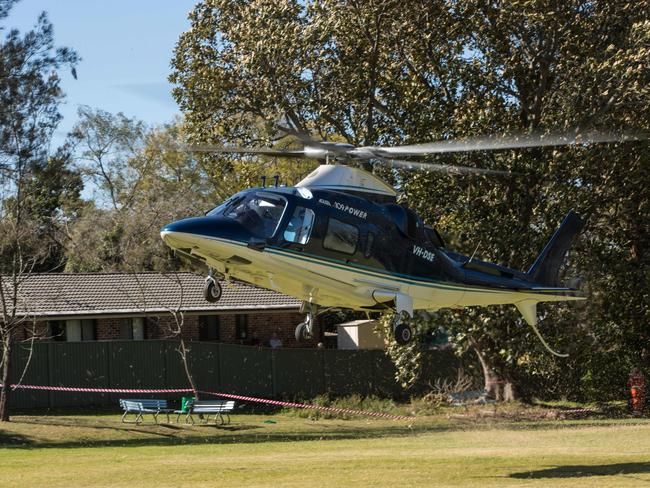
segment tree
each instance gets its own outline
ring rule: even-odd
[[[180,122],[152,129],[146,127],[143,123],[120,114],[115,115],[83,106],[79,113],[80,119],[73,131],[72,136],[79,155],[77,162],[79,169],[94,183],[97,206],[89,201],[82,210],[78,219],[69,229],[70,242],[67,249],[67,271],[132,271],[177,269],[179,263],[172,259],[159,234],[161,228],[169,222],[193,215],[201,214],[218,203],[213,200],[213,186],[192,154],[179,149],[179,140],[183,139],[183,128]]]
[[[447,314],[459,344],[478,346],[490,372],[491,389],[510,381],[531,385],[524,395],[546,391],[569,396],[600,395],[610,397],[619,393],[614,385],[624,385],[624,375],[649,339],[638,331],[638,324],[648,320],[648,310],[642,297],[648,293],[643,275],[649,263],[630,252],[628,242],[646,242],[647,231],[642,226],[648,199],[639,182],[647,181],[648,162],[643,155],[644,143],[554,150],[532,150],[513,155],[488,155],[524,175],[504,182],[458,179],[455,193],[444,195],[439,182],[406,175],[405,192],[413,205],[427,195],[430,209],[418,207],[431,222],[438,222],[462,239],[456,243],[467,253],[475,252],[491,260],[504,260],[512,266],[525,270],[568,208],[574,207],[587,218],[587,226],[572,257],[571,270],[582,276],[590,299],[584,306],[543,308],[544,328],[557,346],[571,353],[570,360],[558,360],[545,353],[529,330],[510,308]],[[497,8],[464,1],[465,24],[471,34],[469,48],[474,54],[471,69],[476,72],[475,80],[486,88],[486,96],[477,101],[477,121],[492,121],[495,105],[517,118],[499,116],[494,123],[510,120],[522,128],[548,128],[572,125],[603,127],[609,129],[633,127],[647,130],[648,69],[639,64],[637,55],[647,53],[647,34],[640,34],[647,22],[647,4],[580,2],[545,9],[527,1]],[[500,228],[509,228],[509,233],[493,232]]]
[[[446,138],[518,131],[642,128],[648,119],[648,2],[554,1],[412,1],[406,9],[399,1],[322,1],[204,0],[189,14],[193,27],[181,36],[172,59],[174,95],[186,117],[188,135],[192,141],[214,144],[276,142],[276,122],[287,118],[295,126],[318,137],[339,138],[354,144],[404,144]],[[572,353],[570,361],[551,358],[512,307],[441,312],[437,317],[448,326],[458,349],[474,348],[484,366],[486,387],[498,397],[506,390],[525,395],[546,391],[573,395],[582,378],[594,374],[615,343],[617,352],[638,347],[628,333],[647,321],[647,256],[646,247],[647,163],[643,143],[440,156],[437,161],[517,172],[506,179],[424,173],[382,173],[401,188],[401,201],[415,208],[429,224],[436,224],[458,250],[526,270],[565,213],[571,206],[589,218],[583,238],[572,256],[569,272],[584,275],[592,299],[586,306],[542,307],[543,329],[556,347]],[[623,371],[632,354],[615,353],[616,371]],[[613,161],[604,171],[602,161]],[[217,163],[217,172],[229,170]],[[576,374],[565,375],[570,365]]]
[[[51,215],[60,209],[59,196],[52,196],[56,202],[48,201],[42,187],[35,182],[50,179],[42,176],[59,163],[56,159],[48,161],[47,151],[52,133],[60,120],[58,108],[63,96],[57,71],[65,66],[73,68],[78,60],[76,53],[67,48],[54,48],[52,25],[43,12],[39,17],[34,29],[22,35],[16,30],[10,30],[0,42],[0,148],[0,190],[2,194],[2,204],[0,208],[0,310],[0,345],[2,349],[0,388],[0,421],[9,421],[8,402],[10,393],[11,351],[18,332],[25,327],[26,317],[19,299],[21,286],[31,273],[50,260],[51,240],[42,238],[48,226],[47,217],[34,212],[47,209]],[[4,20],[15,2],[10,0],[0,1],[0,20]],[[78,184],[72,183],[50,187],[57,191],[63,187],[78,193]],[[65,171],[58,175],[62,180],[67,178]]]

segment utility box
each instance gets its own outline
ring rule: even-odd
[[[356,320],[337,325],[337,348],[345,350],[372,349],[384,349],[385,345],[382,335],[375,331],[378,322],[374,320]]]

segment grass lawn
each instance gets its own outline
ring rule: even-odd
[[[142,486],[169,487],[206,486],[355,486],[500,486],[607,487],[644,486],[650,484],[650,420],[496,420],[477,416],[457,417],[444,414],[419,418],[415,421],[307,419],[290,414],[262,415],[234,415],[231,426],[145,425],[138,426],[121,424],[117,415],[16,416],[10,424],[0,424],[0,487]]]

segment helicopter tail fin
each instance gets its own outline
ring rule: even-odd
[[[558,273],[566,253],[569,249],[575,236],[579,233],[584,224],[582,218],[571,209],[528,271],[527,276],[533,282],[548,286],[558,286]]]

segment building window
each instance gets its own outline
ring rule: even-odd
[[[65,340],[69,342],[92,341],[96,339],[95,334],[95,321],[91,319],[73,319],[65,321]]]
[[[79,342],[82,340],[81,327],[81,320],[76,319],[72,320],[66,320],[66,341],[71,342]]]
[[[120,324],[120,338],[124,340],[144,340],[144,319],[141,317],[135,317],[133,318],[127,318],[121,319]]]
[[[235,320],[236,318],[236,338],[243,340],[248,338],[248,315],[236,315]]]
[[[143,317],[136,317],[132,319],[133,325],[133,340],[144,340],[145,336],[144,332],[145,325],[145,321]]]
[[[219,317],[216,315],[211,315],[207,316],[199,316],[199,339],[202,341],[219,341],[220,337],[219,330]]]
[[[81,322],[81,341],[92,341],[96,340],[96,321],[93,319],[82,319]]]
[[[314,212],[312,210],[301,207],[296,207],[290,220],[284,232],[284,238],[286,241],[301,244],[305,244],[308,242],[315,216]]]
[[[48,338],[54,341],[66,341],[66,326],[65,321],[48,321],[47,334]]]
[[[330,250],[350,254],[354,254],[359,236],[359,231],[356,226],[342,222],[336,219],[330,218],[328,224],[327,231],[323,243],[323,247]]]

